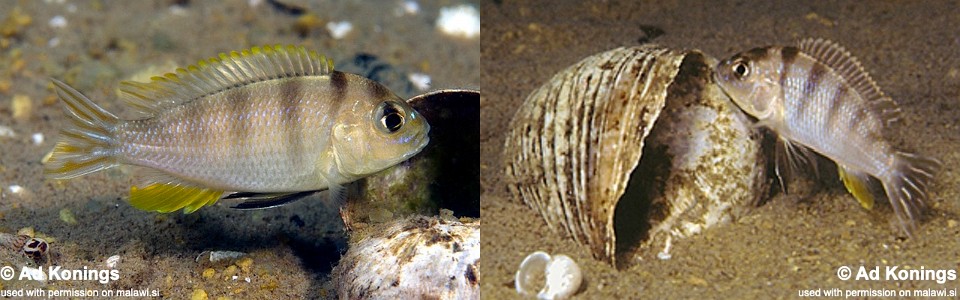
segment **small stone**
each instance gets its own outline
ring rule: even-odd
[[[947,221],[947,227],[950,228],[956,227],[958,223],[958,221],[953,219],[951,219]]]
[[[276,280],[272,279],[268,281],[267,282],[260,285],[260,289],[264,291],[272,291],[278,288],[280,283]]]
[[[341,39],[345,37],[352,31],[353,27],[351,23],[347,21],[342,21],[340,22],[327,22],[326,26],[331,36],[335,39]]]
[[[235,264],[245,273],[251,272],[250,271],[251,267],[253,264],[253,259],[248,257],[245,257],[241,259]]]
[[[692,285],[701,286],[707,286],[708,282],[704,279],[693,275],[690,275],[686,281]]]
[[[202,277],[206,279],[210,279],[211,278],[215,275],[216,271],[215,270],[211,268],[206,268],[202,273]]]
[[[43,134],[41,133],[33,133],[35,134],[31,135],[31,140],[34,145],[38,145],[42,144],[45,139]]]
[[[19,230],[18,230],[17,234],[20,235],[25,235],[31,237],[31,238],[35,236],[35,231],[33,227],[26,227]]]
[[[4,137],[11,138],[16,137],[16,133],[14,132],[12,128],[5,126],[0,126],[0,137]]]
[[[202,289],[195,289],[192,294],[191,296],[191,300],[207,300],[208,296],[206,292]]]
[[[293,25],[293,30],[301,37],[305,37],[309,36],[314,29],[322,27],[324,23],[322,19],[317,16],[313,14],[305,14],[297,18]]]
[[[29,118],[32,112],[32,103],[30,97],[22,94],[18,94],[13,96],[12,109],[14,119],[19,120],[25,120]]]
[[[236,275],[238,271],[238,267],[234,265],[229,265],[223,272],[224,278],[227,279],[228,279],[235,276]]]
[[[75,225],[78,223],[74,215],[71,210],[67,208],[64,208],[59,211],[59,214],[60,220],[70,225]]]
[[[853,220],[847,220],[845,223],[845,225],[852,227],[855,227],[856,226],[856,222]]]
[[[440,14],[436,22],[436,27],[443,33],[453,36],[465,38],[473,38],[480,34],[480,13],[476,8],[470,5],[462,5],[458,6],[440,8]]]

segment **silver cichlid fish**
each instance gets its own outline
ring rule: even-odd
[[[798,47],[773,47],[757,48],[737,54],[719,63],[716,72],[716,79],[722,88],[742,110],[758,120],[758,124],[774,131],[779,137],[778,147],[786,160],[793,166],[800,162],[814,163],[809,149],[835,162],[846,186],[862,204],[873,202],[869,184],[872,177],[879,181],[895,212],[901,228],[909,235],[925,205],[928,186],[940,167],[940,161],[896,150],[883,135],[886,126],[897,119],[900,110],[896,104],[882,92],[856,59],[840,46],[822,39],[807,39],[800,42]],[[781,174],[779,159],[776,171]]]
[[[123,164],[147,167],[150,181],[144,188],[131,188],[130,203],[140,209],[163,212],[181,210],[191,212],[224,198],[232,197],[255,200],[247,209],[279,205],[319,190],[329,189],[331,195],[342,198],[342,185],[390,167],[415,155],[428,143],[429,126],[422,116],[384,86],[360,76],[334,71],[332,61],[302,47],[277,45],[224,54],[152,79],[150,83],[122,82],[120,86],[123,100],[147,116],[138,120],[121,120],[66,84],[53,80],[71,123],[60,132],[61,139],[44,165],[48,178],[68,179]]]

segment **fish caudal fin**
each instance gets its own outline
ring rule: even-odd
[[[922,157],[912,154],[902,152],[897,154],[894,169],[889,176],[883,183],[888,199],[893,207],[902,230],[910,235],[926,204],[928,186],[932,181],[941,164],[938,160]]]
[[[98,106],[80,92],[60,81],[51,79],[70,119],[70,124],[60,131],[60,140],[55,146],[49,157],[44,162],[44,172],[48,178],[57,179],[68,179],[116,166],[118,163],[114,155],[116,147],[114,129],[120,121],[115,115]]]

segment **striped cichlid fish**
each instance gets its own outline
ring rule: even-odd
[[[744,112],[757,119],[758,125],[769,128],[779,136],[777,173],[783,183],[781,165],[787,163],[794,168],[801,163],[816,164],[810,150],[836,162],[841,178],[850,192],[866,207],[873,203],[873,196],[871,182],[879,181],[886,196],[895,211],[901,229],[909,236],[925,205],[928,187],[941,163],[934,159],[896,150],[884,135],[885,128],[897,119],[900,111],[897,105],[883,93],[854,57],[839,45],[822,39],[805,39],[796,47],[772,47],[758,48],[737,54],[719,63],[715,76],[720,86]]]
[[[60,132],[60,140],[45,163],[45,173],[51,179],[67,179],[125,164],[148,168],[149,185],[131,188],[130,204],[143,210],[170,212],[183,209],[186,214],[224,198],[248,199],[245,208],[269,207],[288,202],[320,190],[329,189],[334,198],[342,198],[342,185],[390,167],[415,155],[428,143],[429,126],[422,116],[384,86],[362,77],[333,70],[333,62],[302,47],[276,45],[224,54],[152,79],[150,83],[124,82],[120,83],[121,99],[147,116],[137,120],[122,120],[98,106],[81,93],[60,81],[53,81],[71,123]]]

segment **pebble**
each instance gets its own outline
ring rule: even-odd
[[[31,135],[31,141],[32,141],[34,145],[39,145],[43,143],[44,139],[44,135],[41,133],[33,133],[35,134]]]
[[[29,118],[32,112],[32,103],[30,97],[26,95],[19,94],[13,96],[13,101],[12,105],[13,117],[18,120],[25,120]]]
[[[230,278],[236,279],[236,275],[238,271],[238,267],[234,265],[229,265],[223,272],[224,277],[225,279]]]
[[[343,38],[352,31],[353,27],[351,23],[347,21],[340,22],[327,22],[326,27],[334,39],[339,39]]]
[[[948,228],[952,228],[957,226],[958,222],[959,221],[951,219],[947,221],[947,224]]]
[[[420,73],[412,73],[408,75],[408,79],[415,87],[421,91],[425,91],[430,88],[431,78],[429,75]]]
[[[0,126],[0,137],[6,137],[11,138],[16,137],[16,133],[14,132],[12,128],[5,126]]]
[[[470,5],[461,5],[457,6],[441,8],[439,17],[435,25],[444,33],[453,36],[465,38],[475,38],[480,32],[480,15],[477,9]]]
[[[420,12],[420,7],[417,1],[407,0],[400,4],[400,7],[396,10],[396,15],[400,15],[407,14],[414,15]]]
[[[33,227],[26,227],[19,230],[18,229],[17,235],[25,235],[31,237],[35,237],[35,231]]]
[[[60,15],[56,15],[58,16],[55,16],[49,20],[48,25],[53,28],[63,28],[67,26],[67,22],[66,18]]]
[[[202,277],[206,279],[209,279],[215,276],[216,271],[212,268],[206,268],[202,273]]]
[[[202,289],[195,289],[191,295],[191,300],[207,300],[208,296],[206,292]]]
[[[59,214],[60,220],[70,225],[75,225],[78,223],[75,217],[75,216],[71,210],[67,208],[64,208],[59,211]]]
[[[253,259],[248,257],[245,257],[241,259],[235,264],[245,273],[251,272],[250,271],[250,270],[253,264]]]
[[[18,194],[24,191],[23,190],[22,186],[14,184],[9,186],[8,189],[12,194]]]

